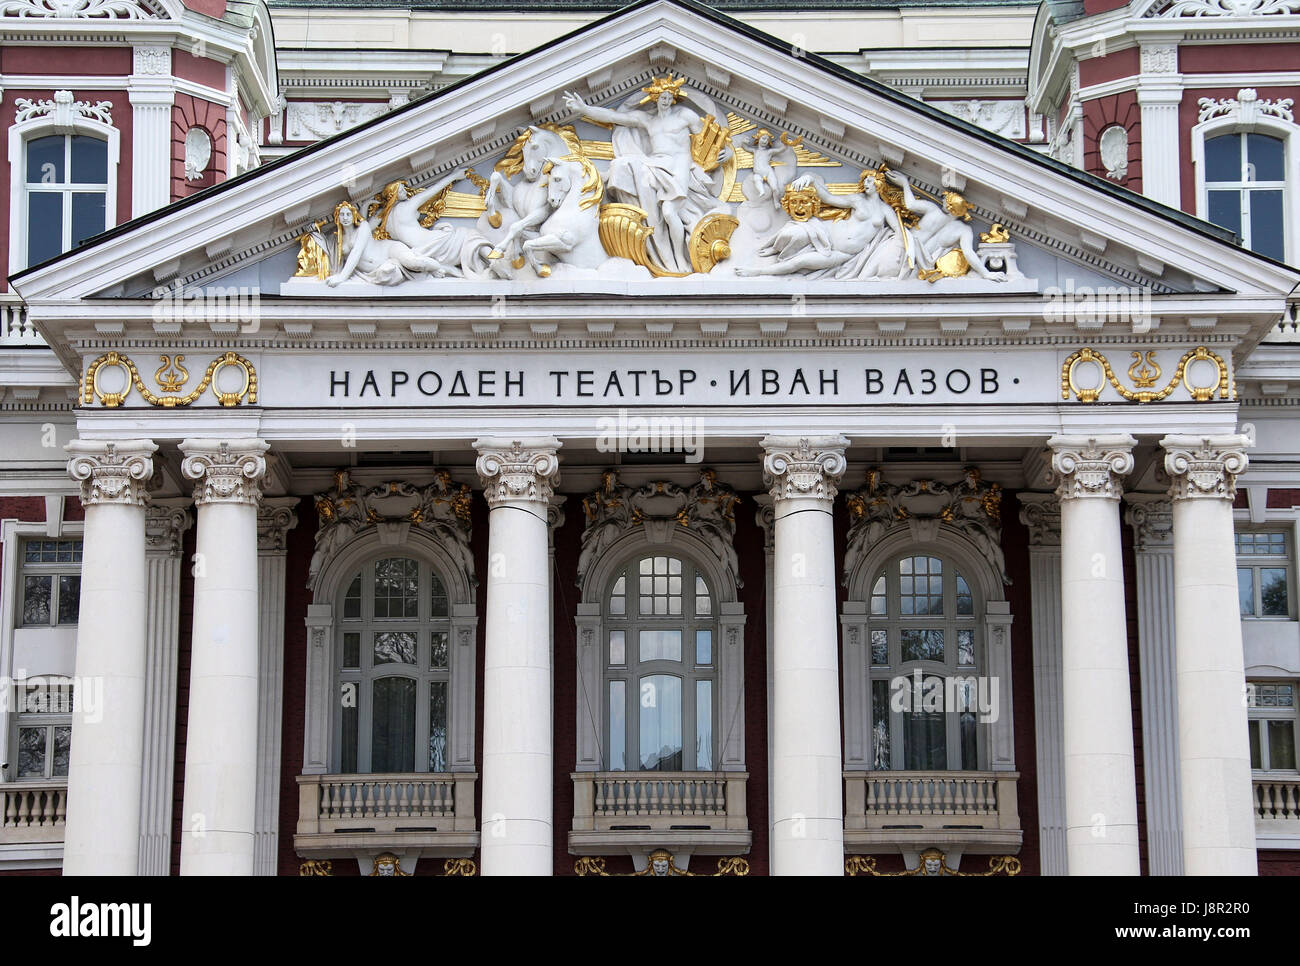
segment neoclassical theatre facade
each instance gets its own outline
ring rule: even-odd
[[[11,869],[120,874],[547,875],[1249,874],[1294,870],[1298,833],[1293,677],[1298,667],[1292,424],[1242,397],[1288,377],[1260,362],[1260,344],[1287,316],[1300,271],[1236,244],[1232,234],[688,2],[642,3],[116,229],[10,279],[59,366],[77,378],[75,424],[50,444],[67,450],[68,496],[46,495],[47,524],[5,520],[3,577],[23,619],[3,623],[5,671],[30,673],[1,737],[24,775],[6,772],[1,860]]]

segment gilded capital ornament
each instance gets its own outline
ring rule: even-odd
[[[82,505],[110,504],[148,506],[147,485],[153,474],[153,455],[157,449],[156,444],[148,440],[128,440],[101,442],[77,439],[68,443],[64,450],[69,453],[68,474],[80,483]]]
[[[1165,452],[1164,466],[1171,480],[1169,495],[1174,500],[1204,498],[1232,500],[1235,496],[1237,478],[1247,467],[1248,459],[1244,450],[1250,445],[1248,437],[1238,434],[1213,436],[1168,435],[1159,442]]]
[[[849,444],[849,440],[840,435],[811,437],[788,437],[768,436],[759,442],[765,451],[763,462],[763,480],[774,500],[800,499],[833,500],[837,493],[836,484],[846,469],[844,450]]]
[[[1122,493],[1121,478],[1133,471],[1134,461],[1131,450],[1137,441],[1127,433],[1091,437],[1069,436],[1054,436],[1047,441],[1052,453],[1052,468],[1058,478],[1057,495],[1061,500],[1087,498],[1118,500]]]
[[[1139,551],[1173,547],[1173,505],[1166,494],[1144,493],[1130,493],[1125,495],[1125,501],[1128,505],[1123,521],[1133,529],[1135,548]]]
[[[553,437],[517,440],[486,438],[476,440],[473,444],[480,454],[476,462],[476,470],[484,487],[484,494],[491,507],[513,502],[534,502],[549,505],[553,493],[552,486],[559,482],[559,464],[557,450],[563,445]],[[542,507],[543,514],[547,514],[547,507]]]
[[[226,440],[186,439],[179,445],[184,457],[181,468],[184,478],[196,481],[193,496],[197,506],[212,503],[228,503],[257,505],[261,498],[260,482],[266,471],[265,454],[270,445],[259,439],[246,438]]]

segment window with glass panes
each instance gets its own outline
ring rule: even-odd
[[[1295,742],[1296,720],[1296,688],[1293,683],[1252,682],[1247,685],[1249,739],[1252,769],[1267,771],[1295,771],[1297,767]]]
[[[1206,216],[1209,221],[1239,233],[1245,247],[1279,260],[1285,257],[1284,201],[1286,189],[1285,144],[1283,140],[1262,133],[1242,132],[1207,138],[1204,143],[1204,174],[1206,198]]]
[[[616,572],[607,589],[605,613],[605,765],[608,770],[709,771],[715,768],[716,600],[705,575],[689,560],[665,554],[652,554],[633,559]]]
[[[74,625],[78,623],[83,541],[77,539],[30,539],[22,542],[22,569],[19,584],[21,599],[18,625],[24,627]]]
[[[436,571],[423,560],[401,556],[386,556],[366,563],[346,586],[339,605],[336,671],[339,691],[336,767],[342,773],[447,772],[450,668],[450,611],[446,585]]]
[[[38,137],[27,141],[25,164],[26,244],[28,265],[35,265],[72,248],[106,229],[109,166],[107,141],[87,135],[74,134]]]
[[[13,682],[17,711],[14,732],[16,746],[14,778],[19,781],[34,781],[67,778],[72,727],[71,722],[73,687],[70,679],[52,677]]]
[[[1291,614],[1289,539],[1286,530],[1261,530],[1257,531],[1240,531],[1235,534],[1240,612],[1242,617],[1261,618],[1288,618]]]
[[[876,770],[977,770],[980,766],[979,708],[975,677],[981,673],[981,631],[977,617],[981,605],[966,578],[945,558],[932,554],[909,554],[895,559],[879,571],[871,586],[868,629],[869,678],[871,689],[872,768]]]

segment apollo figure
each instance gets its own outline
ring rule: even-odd
[[[578,93],[565,92],[566,107],[589,121],[616,126],[612,138],[614,157],[609,167],[606,186],[614,200],[642,208],[654,230],[648,242],[662,266],[670,271],[691,272],[688,240],[695,223],[717,205],[711,180],[692,157],[692,136],[703,131],[704,121],[697,113],[677,105],[685,78],[657,78],[643,90],[646,97],[615,110],[589,106]],[[653,100],[654,111],[642,111],[637,105]]]

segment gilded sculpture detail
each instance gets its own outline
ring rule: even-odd
[[[804,144],[803,136],[759,125],[724,110],[683,76],[659,75],[614,107],[596,106],[573,91],[562,95],[569,118],[525,127],[484,179],[472,169],[451,171],[418,188],[404,180],[388,182],[371,197],[344,201],[300,236],[295,280],[334,287],[357,282],[393,287],[415,279],[521,280],[566,277],[635,280],[708,275],[721,278],[786,276],[893,282],[977,278],[994,282],[1020,277],[1008,233],[999,223],[976,237],[968,201],[954,190],[930,197],[903,174],[880,163],[854,181],[828,182],[814,171],[842,165]]]

